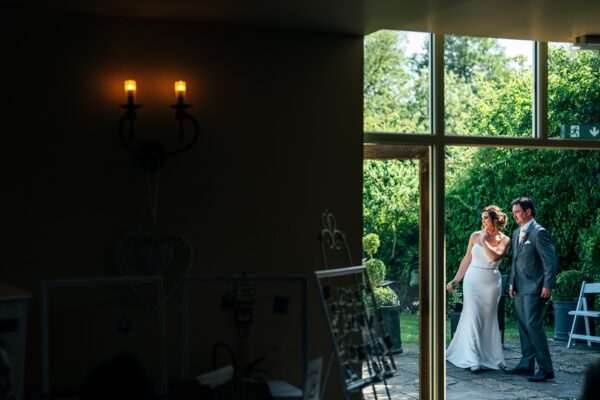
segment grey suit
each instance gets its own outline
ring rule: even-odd
[[[543,327],[542,315],[545,302],[540,296],[543,287],[554,289],[556,284],[557,260],[553,243],[547,230],[534,221],[528,228],[525,240],[519,243],[520,227],[514,231],[512,237],[512,264],[508,282],[516,292],[514,303],[520,337],[522,356],[519,366],[524,368],[533,369],[536,359],[540,369],[549,372],[553,372],[553,368],[546,337]]]

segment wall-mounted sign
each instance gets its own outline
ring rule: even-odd
[[[600,124],[565,124],[561,126],[561,137],[564,138],[591,139],[600,139]]]

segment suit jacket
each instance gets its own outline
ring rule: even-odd
[[[520,227],[513,232],[512,239],[512,263],[509,278],[509,283],[517,293],[524,294],[540,294],[543,287],[554,289],[556,285],[557,259],[554,246],[548,231],[536,222],[534,220],[527,230],[527,236],[523,242],[519,244],[519,239]]]

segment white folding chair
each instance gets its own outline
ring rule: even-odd
[[[590,294],[596,294],[600,293],[600,283],[586,283],[585,280],[582,284],[581,289],[576,308],[574,311],[569,311],[568,315],[574,315],[572,326],[569,337],[567,348],[570,348],[575,339],[586,340],[589,347],[593,341],[600,343],[600,336],[595,336],[591,335],[589,318],[596,318],[600,317],[600,311],[593,311],[588,309],[587,299],[586,299],[585,295]],[[584,317],[586,334],[579,334],[575,333],[576,325],[578,317]]]

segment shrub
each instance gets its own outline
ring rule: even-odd
[[[373,287],[373,294],[377,303],[378,307],[395,306],[399,305],[399,300],[395,292],[391,288],[387,287]],[[369,308],[373,306],[371,297],[365,294],[364,299],[365,306]]]
[[[600,208],[596,212],[595,222],[581,231],[578,237],[578,242],[577,249],[580,259],[581,270],[586,272],[597,281],[600,279]]]
[[[374,287],[374,294],[378,307],[390,306],[394,306],[398,305],[398,298],[394,291],[387,287]]]
[[[363,238],[363,251],[367,252],[367,253],[371,259],[372,259],[374,255],[377,251],[381,244],[380,239],[378,235],[374,233],[366,234]]]
[[[557,286],[552,293],[552,300],[557,301],[577,301],[580,293],[581,287],[583,281],[592,281],[585,272],[577,270],[567,270],[559,273],[556,279]]]
[[[370,280],[371,286],[376,287],[380,286],[384,282],[386,271],[386,267],[382,260],[372,258],[374,259],[368,260],[364,263]]]

